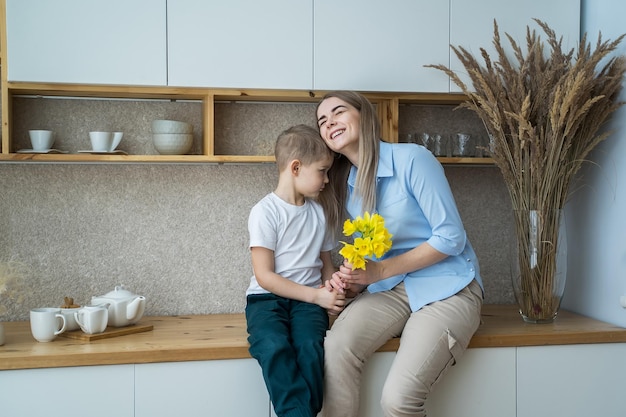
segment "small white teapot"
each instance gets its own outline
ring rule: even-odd
[[[98,296],[92,297],[91,304],[96,305],[109,304],[108,309],[108,325],[114,327],[121,327],[130,325],[136,323],[142,318],[145,308],[145,297],[137,295],[125,289],[123,285],[119,285],[112,291],[102,296]]]

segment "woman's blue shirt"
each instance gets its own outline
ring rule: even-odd
[[[467,237],[453,196],[442,166],[429,150],[420,145],[403,143],[393,144],[381,141],[379,163],[377,173],[377,212],[384,217],[387,229],[393,234],[391,250],[382,259],[393,257],[408,251],[426,242],[437,250],[449,256],[440,262],[425,268],[402,275],[392,277],[369,285],[368,290],[374,292],[389,290],[404,280],[412,311],[417,311],[425,305],[454,295],[475,279],[483,286],[476,255]],[[361,199],[354,196],[354,191],[357,168],[353,166],[349,175],[347,208],[352,219],[361,214]]]

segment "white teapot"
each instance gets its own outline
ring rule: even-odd
[[[130,325],[136,323],[142,318],[145,308],[145,297],[137,295],[125,289],[123,285],[119,285],[112,291],[102,296],[94,296],[91,301],[91,305],[96,305],[109,304],[108,309],[108,325],[114,327],[121,327]]]

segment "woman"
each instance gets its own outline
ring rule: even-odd
[[[327,94],[317,106],[317,118],[320,134],[330,149],[339,154],[329,174],[329,183],[319,198],[327,214],[329,228],[339,229],[346,214],[353,218],[367,211],[380,213],[393,237],[393,247],[382,259],[368,260],[365,269],[352,270],[352,266],[345,261],[327,285],[355,297],[335,321],[325,340],[325,391],[322,415],[326,417],[359,416],[360,375],[367,359],[390,338],[401,336],[401,344],[383,387],[381,403],[385,416],[426,416],[425,402],[433,386],[451,365],[461,356],[479,325],[483,294],[478,262],[474,251],[466,236],[453,196],[441,165],[427,149],[415,144],[390,144],[380,140],[380,129],[373,106],[366,98],[356,92],[336,91]]]

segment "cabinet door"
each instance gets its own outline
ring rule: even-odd
[[[94,366],[0,371],[0,415],[7,417],[30,417],[34,416],[57,417],[65,417],[75,415],[87,415],[91,417],[134,417],[134,365],[112,365],[110,366]]]
[[[454,416],[475,417],[515,417],[516,396],[515,375],[515,348],[474,348],[467,350],[461,359],[443,378],[435,387],[426,405],[429,416],[436,417]],[[384,382],[396,352],[377,352],[365,367],[361,392],[360,415],[364,417],[374,417],[381,416],[380,397]]]
[[[596,416],[613,417],[624,416],[624,375],[626,375],[626,343],[599,344],[531,347],[518,348],[517,357],[517,417],[552,417],[557,416],[580,417]]]
[[[136,364],[136,384],[135,388],[136,406],[135,417],[159,417],[184,416],[188,417],[227,416],[268,417],[270,413],[270,402],[258,363],[253,359],[227,360],[146,364]]]
[[[97,1],[71,0],[39,1],[6,0],[7,24],[8,81],[21,81],[101,84],[166,85],[166,47],[165,0],[119,0]]]
[[[290,89],[311,89],[312,83],[312,0],[234,0],[224,1],[168,0],[168,84],[173,86]]]
[[[401,0],[375,1],[364,2],[360,0],[315,0],[314,37],[314,88],[322,90],[347,89],[366,91],[431,92],[449,92],[449,79],[442,72],[422,67],[427,64],[449,64],[449,1],[416,0],[412,1]]]
[[[462,46],[467,49],[483,64],[480,48],[485,48],[493,62],[498,58],[492,45],[493,39],[493,23],[495,18],[498,24],[502,45],[509,49],[510,43],[504,33],[510,34],[525,52],[527,27],[533,30],[545,40],[546,36],[542,29],[531,19],[536,18],[547,23],[555,32],[558,37],[563,37],[563,47],[565,51],[576,46],[579,40],[580,30],[580,0],[529,0],[516,2],[497,0],[450,0],[450,44],[454,46]],[[450,69],[464,75],[466,71],[454,53],[450,48]],[[461,90],[455,85],[451,85],[451,91],[456,92]],[[462,80],[467,83],[470,79],[466,76],[461,76]]]

